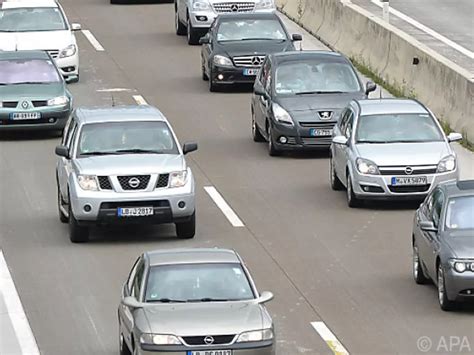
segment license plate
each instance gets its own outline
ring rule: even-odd
[[[26,120],[39,119],[40,117],[40,113],[38,112],[29,112],[25,113],[12,113],[11,115],[11,119],[14,120]]]
[[[243,75],[246,76],[256,76],[258,74],[259,70],[258,68],[253,68],[251,69],[244,69],[243,71]]]
[[[416,185],[426,185],[427,183],[427,177],[425,176],[419,176],[415,177],[392,177],[391,181],[391,185],[397,186]]]
[[[188,350],[187,355],[232,355],[232,350],[202,350],[198,351],[189,351]]]
[[[313,136],[317,137],[322,136],[332,136],[333,130],[331,129],[316,129],[312,128],[314,129],[310,129],[310,135]]]
[[[154,213],[153,207],[131,207],[129,208],[118,208],[118,212],[117,212],[119,217],[140,217],[153,215]]]

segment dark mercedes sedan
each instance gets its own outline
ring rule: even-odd
[[[446,311],[453,309],[457,301],[464,300],[474,301],[474,180],[448,182],[441,184],[429,194],[424,202],[417,211],[414,219],[413,232],[413,275],[416,283],[421,284],[427,283],[431,279],[437,285],[440,308]]]
[[[261,14],[244,13],[240,14],[228,14],[218,16],[205,36],[201,38],[200,43],[203,44],[201,53],[202,63],[202,78],[209,81],[210,91],[217,91],[222,85],[253,83],[266,56],[271,53],[295,50],[294,41],[302,41],[302,36],[298,34],[290,36],[281,19],[274,13]]]
[[[354,68],[349,60],[339,53],[327,51],[295,51],[291,52],[271,54],[267,57],[255,82],[251,104],[252,124],[252,134],[255,142],[267,141],[269,154],[273,156],[278,155],[285,151],[328,148],[331,144],[333,129],[343,108],[353,99],[359,99],[366,98],[376,87],[375,83],[370,82],[364,87]]]

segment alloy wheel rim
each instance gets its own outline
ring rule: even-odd
[[[252,133],[255,138],[256,133],[255,135],[256,131],[256,124],[253,112],[252,114]]]
[[[272,150],[273,146],[272,141],[272,136],[271,131],[269,128],[268,134],[268,138],[269,150]]]
[[[438,273],[438,293],[439,301],[441,305],[444,303],[444,276],[442,267],[440,265]]]
[[[415,278],[415,280],[418,276],[419,258],[418,254],[418,250],[416,246],[413,246],[413,274]]]
[[[330,161],[330,176],[331,184],[334,184],[335,178],[335,174],[333,160],[331,156]]]
[[[175,13],[175,29],[178,30],[178,14],[176,10]]]
[[[188,18],[187,27],[187,35],[188,41],[190,40],[191,36],[191,26],[190,21]]]
[[[350,176],[348,176],[347,181],[347,198],[349,202],[352,200],[352,187],[351,180]]]

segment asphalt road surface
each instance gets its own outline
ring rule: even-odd
[[[180,247],[217,246],[235,248],[247,262],[260,289],[274,291],[276,298],[268,305],[276,324],[279,355],[330,354],[331,350],[309,323],[322,320],[351,354],[420,354],[416,340],[427,335],[436,346],[442,337],[466,335],[474,348],[474,312],[471,306],[448,314],[439,309],[434,286],[416,286],[411,275],[411,222],[416,204],[371,205],[361,209],[348,209],[343,192],[331,191],[328,181],[328,157],[326,153],[298,155],[270,158],[265,145],[252,142],[250,132],[250,94],[246,88],[211,95],[200,75],[200,48],[185,45],[185,39],[174,34],[172,5],[111,6],[106,0],[62,1],[71,22],[79,22],[93,33],[106,51],[96,51],[82,34],[77,35],[81,51],[81,83],[70,85],[77,106],[89,105],[136,104],[132,95],[142,95],[147,102],[160,108],[172,123],[181,141],[197,140],[201,149],[187,158],[197,179],[198,230],[194,240],[176,240],[173,226],[142,228],[97,229],[93,231],[93,241],[77,246],[69,242],[67,227],[59,222],[56,208],[55,163],[54,148],[59,138],[43,134],[3,134],[0,138],[0,243],[40,350],[46,355],[118,353],[117,307],[120,288],[137,256],[145,250]],[[246,226],[234,228],[206,193],[203,186],[215,186]]]

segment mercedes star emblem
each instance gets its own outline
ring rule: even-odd
[[[409,166],[408,165],[405,169],[405,173],[408,175],[411,175],[413,172],[413,168]]]
[[[137,188],[140,184],[140,180],[138,178],[134,177],[129,179],[128,183],[131,188]]]
[[[206,345],[210,345],[214,343],[214,338],[211,336],[206,336],[204,339],[204,341]]]
[[[21,104],[21,106],[23,109],[27,109],[29,105],[27,101],[23,101]]]
[[[232,4],[230,8],[232,12],[238,12],[239,10],[239,6],[236,4]]]
[[[252,58],[252,64],[255,66],[260,66],[262,62],[260,58],[257,56],[256,56]]]

